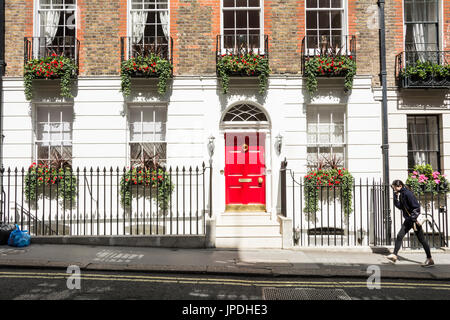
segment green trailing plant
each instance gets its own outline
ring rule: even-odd
[[[77,66],[73,60],[67,57],[55,55],[54,53],[50,56],[39,59],[33,59],[24,64],[24,77],[25,95],[27,100],[31,100],[33,96],[33,79],[61,79],[61,96],[68,98],[73,98],[71,91],[72,81],[77,71]]]
[[[120,194],[122,206],[128,208],[131,206],[132,198],[137,196],[137,194],[145,188],[150,191],[145,191],[145,196],[150,196],[150,192],[152,198],[156,198],[159,208],[164,211],[168,209],[169,201],[174,187],[170,179],[169,173],[163,168],[159,167],[150,169],[137,167],[138,168],[132,168],[126,171],[123,175],[120,182]]]
[[[349,171],[344,168],[332,168],[328,169],[310,170],[303,180],[304,186],[304,199],[305,203],[304,212],[306,213],[308,221],[316,221],[316,214],[319,210],[320,201],[333,201],[334,198],[338,199],[341,203],[345,217],[348,218],[352,211],[352,198],[353,178]]]
[[[311,95],[317,91],[318,82],[317,77],[344,77],[344,90],[347,91],[351,90],[353,85],[353,79],[356,73],[356,62],[353,58],[353,56],[344,56],[339,55],[335,56],[316,56],[308,59],[305,65],[305,73],[307,80],[307,89]]]
[[[167,91],[167,83],[172,74],[173,65],[168,60],[164,59],[152,53],[147,56],[138,56],[122,62],[121,67],[121,91],[124,96],[129,96],[131,92],[131,77],[159,78],[158,85],[158,93],[162,95]]]
[[[55,168],[41,163],[39,164],[33,163],[28,170],[25,177],[25,190],[24,190],[27,201],[32,202],[36,201],[41,195],[50,196],[50,191],[53,197],[54,196],[58,195],[59,198],[67,203],[71,202],[72,204],[76,202],[77,184],[77,180],[70,167],[63,167]]]
[[[434,195],[441,193],[445,193],[450,191],[450,187],[448,182],[444,175],[437,171],[434,171],[431,165],[427,164],[423,165],[416,165],[413,169],[413,171],[409,173],[408,178],[405,183],[413,192],[417,196],[423,195],[426,193],[431,193]]]
[[[254,53],[250,53],[238,56],[234,55],[222,55],[217,62],[217,71],[218,75],[221,79],[222,89],[224,94],[228,93],[230,76],[236,75],[241,76],[258,76],[259,82],[259,93],[262,94],[266,91],[270,72],[268,59]]]
[[[430,77],[433,77],[445,79],[445,78],[450,79],[450,65],[443,65],[434,63],[430,61],[423,61],[417,60],[415,64],[408,65],[403,69],[402,69],[400,74],[402,78],[411,77],[422,80],[425,80]]]

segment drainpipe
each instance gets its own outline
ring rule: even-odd
[[[5,201],[3,186],[3,138],[4,140],[3,130],[3,77],[6,65],[5,60],[5,8],[5,4],[4,0],[0,0],[0,189],[1,187],[0,194],[0,219],[4,218],[3,217],[4,209],[4,199]]]
[[[390,245],[391,235],[391,215],[389,203],[389,187],[390,183],[389,174],[389,153],[388,130],[388,119],[387,96],[387,83],[386,60],[385,19],[385,0],[378,0],[379,12],[379,28],[380,50],[380,71],[382,90],[382,147],[381,145],[383,156],[383,183],[386,188],[385,191],[385,211],[386,235],[386,239]]]
[[[6,64],[5,61],[5,52],[4,54],[5,48],[5,0],[0,0],[0,169],[3,169],[3,141],[4,137],[3,132],[3,84],[2,82]]]

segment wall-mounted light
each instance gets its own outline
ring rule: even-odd
[[[214,140],[215,140],[214,136],[211,135],[208,139],[209,139],[208,146],[207,144],[208,152],[210,159],[211,159],[214,154],[215,145],[214,144]]]
[[[282,146],[282,142],[283,136],[282,138],[281,134],[278,134],[275,139],[275,149],[277,153],[278,157],[281,153]]]

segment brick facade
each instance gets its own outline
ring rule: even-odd
[[[170,0],[170,32],[173,42],[174,75],[210,75],[215,73],[216,36],[221,34],[220,27],[221,23],[220,0]],[[80,54],[80,76],[111,75],[118,75],[120,68],[120,37],[125,36],[127,32],[127,0],[78,0],[77,36],[81,43]],[[301,42],[305,33],[305,1],[291,0],[266,0],[263,7],[264,23],[264,34],[269,35],[269,46],[270,64],[273,74],[301,74]],[[348,34],[357,36],[357,73],[361,75],[373,75],[373,86],[379,86],[379,37],[377,24],[378,12],[377,0],[348,0]],[[6,0],[6,48],[7,76],[21,76],[23,61],[23,38],[33,34],[33,0]],[[395,87],[395,56],[403,51],[403,7],[402,0],[387,1],[385,10],[388,86]],[[443,0],[442,9],[443,49],[450,50],[450,0]]]
[[[77,36],[81,44],[80,53],[80,76],[93,75],[117,75],[120,69],[120,36],[124,36],[123,32],[124,30],[123,24],[126,17],[124,13],[124,6],[126,9],[126,1],[120,0],[78,0],[79,19]]]
[[[269,48],[270,66],[273,73],[278,74],[288,73],[293,74],[301,73],[301,42],[305,34],[305,1],[299,1],[273,0],[271,1],[264,1],[264,34],[269,35]]]
[[[450,1],[446,0],[443,4],[443,15],[442,13],[443,21],[443,44],[442,48],[446,51],[450,51]]]
[[[21,76],[23,72],[24,50],[24,37],[31,37],[33,33],[33,0],[10,0],[5,2],[5,60],[7,64],[5,76]]]
[[[220,2],[217,0],[170,0],[171,20],[170,18],[171,27],[170,31],[174,42],[174,50],[173,54],[175,75],[191,75],[214,74],[216,59],[215,55],[216,49],[216,36],[220,34]]]

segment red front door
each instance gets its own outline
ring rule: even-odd
[[[225,133],[225,152],[226,156],[225,167],[226,193],[226,203],[227,207],[234,205],[259,205],[259,207],[265,206],[265,184],[266,180],[265,171],[265,160],[264,156],[265,148],[265,133]]]

